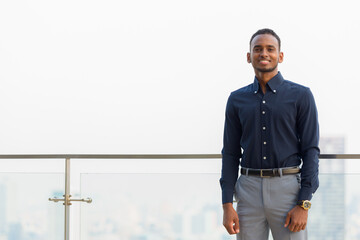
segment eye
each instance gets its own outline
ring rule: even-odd
[[[254,48],[254,52],[260,52],[262,50],[259,48]]]
[[[272,52],[276,49],[272,48],[269,48],[268,51],[270,52]]]

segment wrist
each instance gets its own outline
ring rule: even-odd
[[[228,209],[233,208],[233,204],[229,202],[230,203],[224,203],[223,206],[223,210],[227,210]]]
[[[310,211],[307,209],[307,210],[298,205],[296,205],[295,208],[296,208],[300,211],[306,212]]]

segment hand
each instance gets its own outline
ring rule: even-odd
[[[237,214],[231,203],[224,203],[223,206],[224,213],[223,214],[223,224],[229,234],[236,234],[240,232],[239,219]]]
[[[297,205],[295,207],[288,212],[285,223],[284,227],[288,227],[290,231],[294,232],[298,232],[302,230],[305,230],[307,222],[308,214],[308,210],[306,210]]]

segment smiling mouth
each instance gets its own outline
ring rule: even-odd
[[[265,65],[269,64],[271,62],[268,60],[260,60],[260,64]]]

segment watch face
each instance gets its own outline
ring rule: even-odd
[[[304,201],[303,204],[304,209],[310,209],[311,205],[310,201]]]

